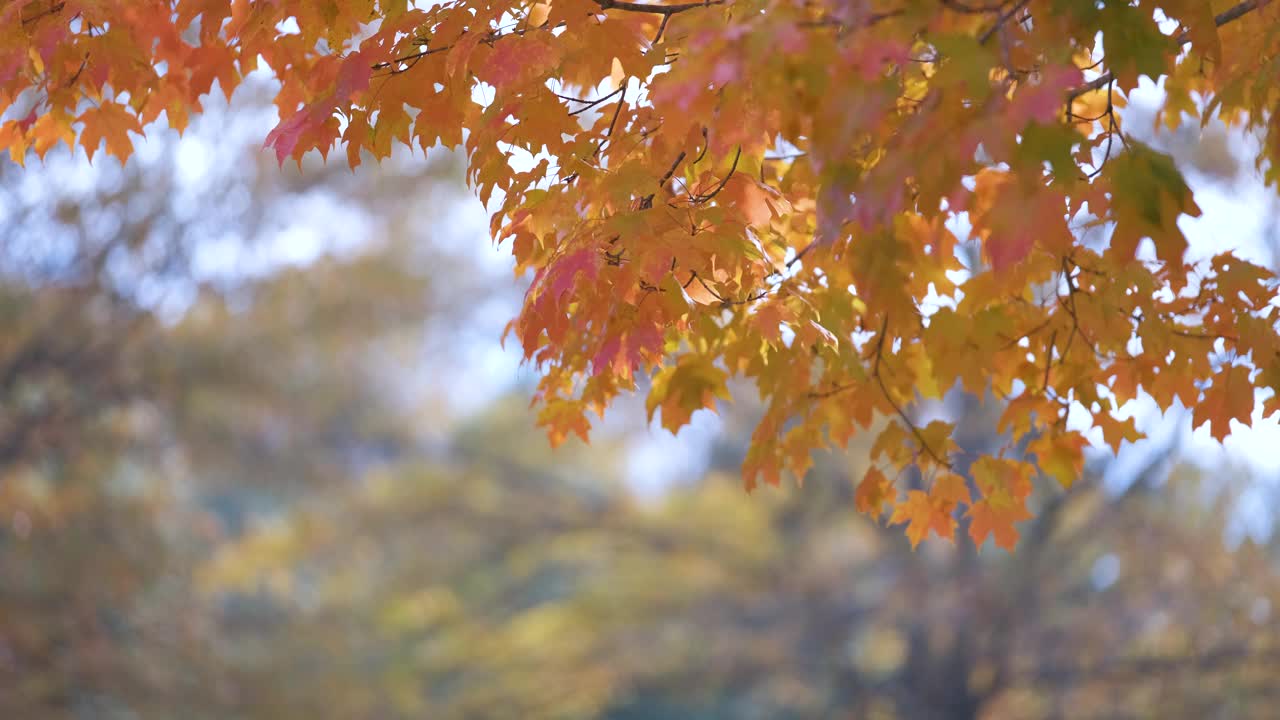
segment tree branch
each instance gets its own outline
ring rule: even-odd
[[[1215,27],[1221,27],[1269,4],[1272,0],[1247,0],[1215,16]],[[1066,98],[1068,104],[1076,98],[1086,93],[1100,89],[1113,81],[1115,77],[1111,71],[1107,71],[1098,77],[1068,92]],[[1184,32],[1175,38],[1176,44],[1180,47],[1190,42],[1189,34]]]
[[[887,336],[887,325],[889,318],[887,313],[883,319],[874,353],[874,357],[872,377],[876,382],[887,402],[914,436],[921,449],[939,465],[948,470],[952,470],[952,464],[946,459],[938,454],[929,444],[919,428],[892,397],[884,381],[880,371],[885,340]]]
[[[1010,8],[999,16],[990,28],[979,37],[979,44],[985,45],[1005,24],[1010,19],[1026,6],[1030,0],[1019,0]]]
[[[630,12],[657,14],[669,17],[669,16],[688,11],[711,6],[725,4],[726,0],[707,0],[703,2],[696,2],[668,5],[634,2],[629,2],[621,0],[595,0],[596,4],[606,11],[611,9]]]

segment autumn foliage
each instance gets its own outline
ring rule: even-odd
[[[753,381],[766,407],[742,469],[748,486],[806,474],[815,449],[840,446],[884,416],[872,468],[856,489],[858,508],[902,524],[914,544],[931,532],[950,537],[963,517],[974,540],[1014,546],[1034,478],[1043,475],[1069,485],[1080,473],[1086,437],[1065,424],[1069,407],[1086,413],[1111,447],[1140,435],[1112,412],[1142,392],[1166,408],[1180,402],[1219,439],[1253,415],[1257,390],[1267,416],[1280,409],[1280,340],[1274,319],[1275,276],[1229,253],[1192,262],[1178,220],[1200,212],[1173,159],[1125,134],[1118,111],[1142,77],[1164,80],[1164,124],[1224,122],[1260,135],[1258,164],[1270,184],[1280,177],[1280,3],[1161,0],[732,0],[663,4],[611,0],[449,1],[425,9],[401,0],[13,0],[0,4],[0,142],[19,163],[60,143],[127,158],[133,134],[157,119],[181,129],[211,89],[229,93],[245,74],[265,64],[280,78],[280,122],[265,140],[280,162],[339,149],[351,164],[387,157],[395,144],[464,146],[473,187],[492,210],[492,232],[534,280],[510,333],[542,373],[537,397],[550,439],[589,435],[589,417],[651,375],[648,408],[672,432],[729,394],[733,378]],[[908,408],[957,387],[1001,398],[1007,450],[975,460],[956,451],[947,422],[918,423]],[[961,240],[978,240],[982,258],[962,262]],[[926,479],[917,489],[897,486],[908,467]]]

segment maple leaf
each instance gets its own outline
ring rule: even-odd
[[[1114,452],[1119,452],[1121,445],[1125,440],[1133,444],[1145,436],[1137,430],[1135,418],[1129,417],[1122,420],[1117,419],[1107,410],[1094,415],[1094,423],[1102,430],[1105,442],[1111,447]]]
[[[1171,39],[1161,31],[1151,13],[1145,9],[1119,3],[1108,3],[1103,6],[1098,19],[1109,56],[1108,64],[1115,77],[1126,87],[1135,86],[1139,75],[1145,75],[1153,79],[1157,78],[1165,71],[1165,60],[1172,46]]]
[[[975,545],[981,545],[989,535],[993,535],[998,546],[1010,551],[1015,549],[1019,536],[1014,524],[1031,518],[1032,516],[1025,506],[1025,502],[1016,502],[996,503],[984,498],[973,504],[968,511],[970,522],[970,535]]]
[[[917,547],[931,530],[949,538],[954,532],[954,520],[950,514],[943,514],[931,503],[927,494],[923,491],[913,490],[908,493],[907,499],[896,506],[889,522],[894,525],[907,523],[906,534],[913,548]]]
[[[1054,250],[1070,249],[1072,239],[1064,218],[1065,200],[1056,193],[1037,187],[1026,188],[1010,173],[984,169],[975,180],[974,196],[970,209],[975,228],[982,239],[984,252],[996,272],[1004,272],[1025,260],[1037,243]]]
[[[858,485],[855,494],[855,506],[861,512],[873,515],[879,515],[882,511],[884,506],[891,503],[895,495],[893,485],[878,468],[871,466]]]
[[[304,133],[312,131],[322,125],[329,117],[322,105],[304,108],[279,124],[269,132],[264,141],[264,147],[274,148],[278,163],[283,164],[284,160],[294,154]]]
[[[1088,441],[1083,435],[1076,431],[1061,435],[1043,435],[1028,444],[1027,452],[1036,456],[1039,468],[1046,474],[1058,481],[1064,488],[1069,489],[1080,476],[1083,469],[1084,457],[1084,449]],[[1128,423],[1132,427],[1132,417]]]
[[[908,524],[906,533],[914,549],[931,531],[942,538],[950,539],[955,535],[956,520],[954,514],[958,504],[970,502],[970,496],[963,478],[952,473],[944,473],[935,480],[935,484],[928,493],[916,490],[910,491],[906,500],[897,505],[890,520],[890,524]]]
[[[99,107],[88,110],[81,116],[84,126],[80,140],[83,144],[90,162],[101,143],[105,142],[106,151],[123,163],[132,153],[132,142],[128,135],[130,132],[141,133],[141,128],[137,117],[124,106],[114,102],[104,102]]]
[[[650,422],[656,410],[661,409],[662,425],[673,434],[688,423],[693,412],[702,409],[714,409],[716,399],[729,400],[729,395],[726,387],[727,373],[700,355],[683,355],[674,366],[665,368],[655,376],[646,406]]]
[[[753,316],[753,322],[765,340],[775,345],[781,343],[782,339],[781,328],[788,318],[783,308],[776,304],[765,304],[757,308]]]
[[[543,74],[558,61],[559,54],[555,46],[541,40],[532,38],[517,42],[498,42],[488,57],[478,76],[493,85],[499,87],[522,84]]]
[[[930,492],[930,498],[941,507],[949,507],[953,509],[957,504],[970,502],[970,495],[966,482],[962,476],[949,472],[944,472],[936,479],[933,487]]]
[[[1209,423],[1211,435],[1220,442],[1230,434],[1230,420],[1237,420],[1243,423],[1248,423],[1255,405],[1254,392],[1249,369],[1239,365],[1233,365],[1223,370],[1214,378],[1211,386],[1205,391],[1203,400],[1193,409],[1193,422],[1196,428]]]
[[[1013,551],[1019,536],[1013,524],[1030,518],[1031,514],[1026,507],[1026,500],[1031,491],[1031,483],[1027,476],[1029,469],[1025,464],[1010,460],[985,457],[978,460],[973,467],[975,483],[983,494],[982,498],[971,505],[967,514],[970,519],[970,535],[976,545],[981,545],[989,535],[994,535],[998,546]],[[1068,448],[1078,446],[1078,440],[1070,440],[1065,443]]]
[[[548,402],[539,413],[538,423],[548,429],[548,438],[553,448],[565,442],[571,432],[585,442],[589,441],[590,424],[582,408],[572,403],[561,400]]]
[[[1133,258],[1139,241],[1144,237],[1153,237],[1160,260],[1173,265],[1181,264],[1188,244],[1178,227],[1177,220],[1182,213],[1196,218],[1201,214],[1186,183],[1171,157],[1137,142],[1130,142],[1128,149],[1110,162],[1106,168],[1113,187],[1112,209],[1117,224],[1111,239],[1111,245],[1126,258]]]
[[[280,123],[267,135],[263,146],[275,149],[278,162],[282,164],[285,158],[296,155],[300,141],[304,135],[320,132],[324,124],[332,120],[334,111],[348,105],[354,95],[367,89],[372,77],[372,69],[365,57],[358,53],[354,53],[342,60],[332,90],[309,104]]]
[[[660,327],[651,324],[641,323],[625,330],[614,329],[606,338],[592,361],[593,373],[598,374],[612,369],[621,376],[629,379],[633,372],[646,362],[651,362],[660,357],[663,344],[663,335]]]
[[[1280,352],[1273,356],[1260,375],[1259,380],[1260,384],[1271,391],[1271,396],[1265,401],[1263,413],[1264,417],[1269,417],[1280,408]]]

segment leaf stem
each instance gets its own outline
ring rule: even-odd
[[[884,397],[902,421],[913,434],[921,448],[939,465],[948,470],[952,470],[952,464],[941,456],[930,447],[918,426],[910,419],[902,408],[892,397],[884,381],[880,371],[884,344],[887,334],[887,325],[889,318],[887,312],[883,319],[875,350],[872,376],[876,381]]]

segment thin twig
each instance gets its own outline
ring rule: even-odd
[[[722,179],[714,190],[707,194],[700,194],[690,199],[695,203],[704,203],[712,199],[721,192],[735,172],[741,156],[741,146],[739,146],[728,174]]]
[[[951,463],[939,456],[927,442],[919,428],[910,419],[898,403],[892,398],[880,372],[883,348],[887,333],[888,313],[883,319],[875,350],[875,355],[872,374],[887,401],[914,436],[922,449],[938,464],[948,470],[952,469]]]
[[[990,28],[981,35],[978,39],[980,45],[985,45],[1007,22],[1011,18],[1018,12],[1028,4],[1031,0],[1019,0],[1013,6],[999,16]]]
[[[655,14],[669,16],[706,7],[725,4],[726,0],[707,0],[703,2],[694,2],[681,4],[665,5],[635,2],[627,2],[620,0],[595,0],[596,4],[604,10],[617,10],[631,12]]]
[[[1247,0],[1215,16],[1215,27],[1221,27],[1234,21],[1253,11],[1270,4],[1271,0]],[[1098,77],[1068,92],[1066,98],[1068,103],[1081,95],[1100,89],[1114,80],[1114,75],[1112,71],[1108,71]],[[1176,43],[1179,47],[1192,41],[1186,32],[1174,38]]]

